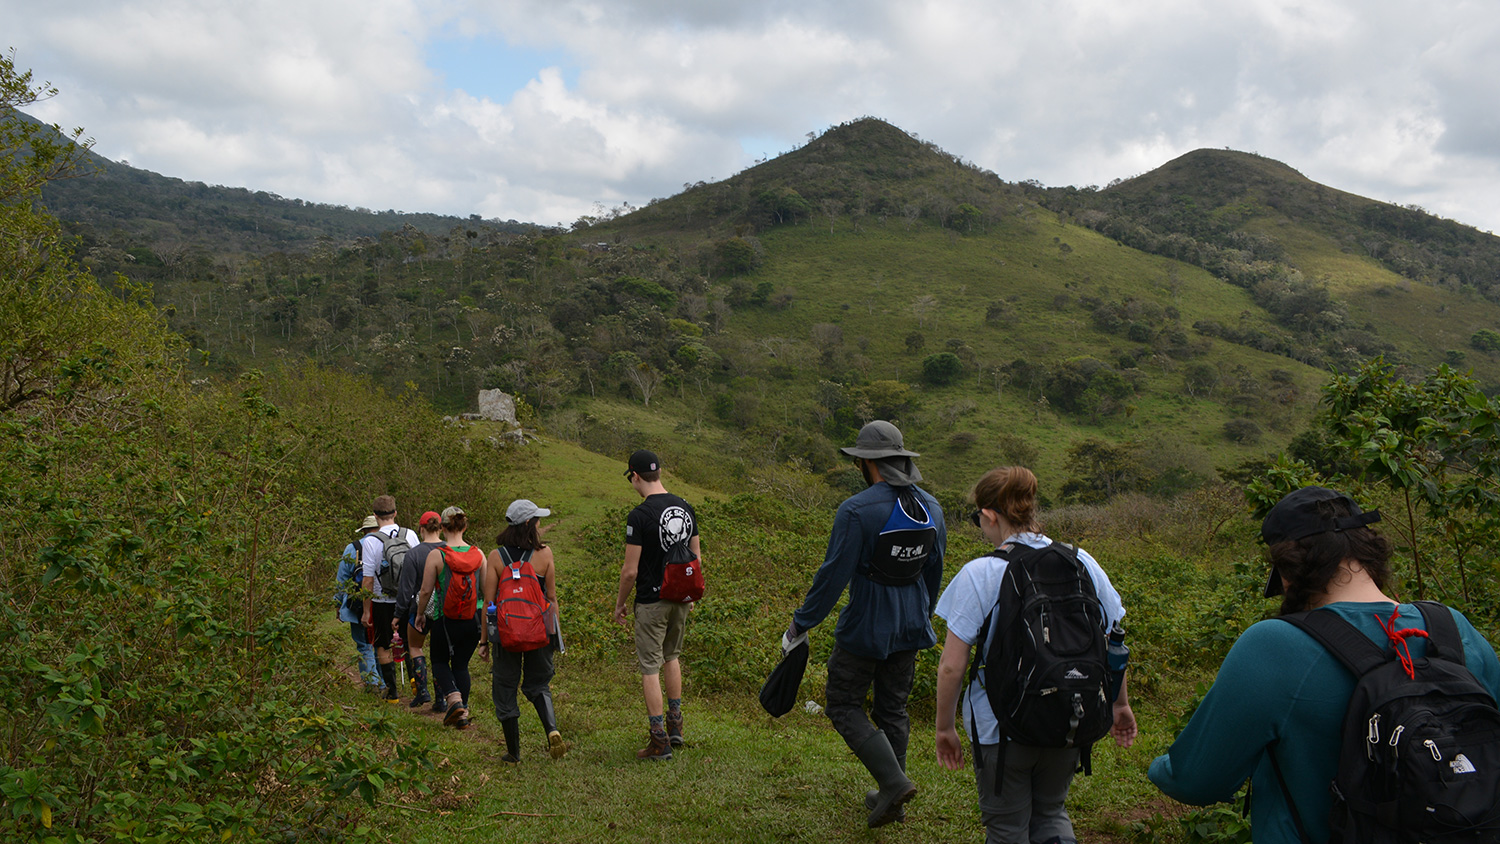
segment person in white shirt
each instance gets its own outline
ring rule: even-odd
[[[395,499],[389,495],[381,495],[374,500],[372,508],[377,521],[376,529],[365,535],[360,542],[360,557],[362,564],[362,591],[374,594],[373,599],[365,601],[362,621],[366,628],[373,630],[373,641],[380,675],[386,687],[382,698],[388,702],[399,700],[392,649],[396,621],[395,616],[396,596],[384,594],[377,577],[384,560],[384,544],[378,534],[394,537],[404,531],[408,546],[416,546],[420,541],[413,531],[400,527],[396,521],[397,512]]]

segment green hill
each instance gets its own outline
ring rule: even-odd
[[[209,354],[209,369],[230,373],[287,351],[372,377],[395,390],[409,384],[450,411],[467,410],[476,389],[497,386],[526,398],[541,425],[614,457],[643,442],[680,453],[693,478],[814,495],[799,472],[825,473],[835,489],[851,480],[835,449],[869,418],[895,418],[906,430],[935,486],[956,493],[998,461],[1035,464],[1053,500],[1094,500],[1122,490],[1177,491],[1285,443],[1302,427],[1327,368],[1347,369],[1374,355],[1422,369],[1445,359],[1471,368],[1485,384],[1500,383],[1495,354],[1471,346],[1475,332],[1500,326],[1500,313],[1478,278],[1455,282],[1439,270],[1462,261],[1481,267],[1495,239],[1435,218],[1383,235],[1393,219],[1416,215],[1316,185],[1284,165],[1240,152],[1200,151],[1102,191],[1010,183],[879,120],[867,118],[832,129],[798,149],[718,183],[696,185],[637,210],[578,220],[571,231],[504,232],[465,225],[438,234],[409,226],[365,240],[323,239],[316,248],[165,262],[144,254],[128,275],[150,282],[176,329]],[[1397,255],[1425,257],[1426,276],[1399,262]],[[119,268],[88,250],[95,271]]]

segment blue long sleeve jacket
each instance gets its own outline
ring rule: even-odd
[[[852,654],[871,659],[885,659],[900,651],[926,649],[936,644],[936,634],[930,622],[940,590],[946,544],[946,528],[941,508],[932,496],[918,487],[912,487],[931,513],[936,529],[936,543],[917,582],[903,586],[882,585],[859,573],[859,566],[872,558],[878,537],[897,502],[896,490],[883,481],[843,501],[837,512],[825,556],[801,607],[792,616],[799,631],[817,626],[833,609],[847,586],[850,598],[840,614],[834,633],[838,647]]]
[[[338,606],[338,616],[340,621],[350,623],[359,623],[363,620],[350,609],[347,590],[359,590],[362,575],[357,546],[351,542],[344,550],[337,572],[335,580],[336,598]],[[352,587],[347,584],[352,581]]]

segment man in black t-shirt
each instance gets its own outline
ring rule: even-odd
[[[666,550],[678,542],[686,541],[696,558],[700,555],[698,529],[693,508],[683,499],[666,491],[662,484],[658,457],[648,450],[638,450],[630,457],[626,476],[644,501],[631,512],[627,520],[625,557],[621,572],[614,621],[629,628],[626,618],[627,600],[634,588],[634,633],[637,656],[649,718],[650,738],[646,747],[635,754],[641,759],[671,759],[673,746],[682,746],[683,717],[681,711],[682,683],[679,659],[690,603],[661,600],[659,596],[663,581]],[[663,703],[663,683],[666,688],[666,707]]]

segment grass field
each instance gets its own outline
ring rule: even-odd
[[[800,707],[779,720],[765,715],[748,684],[723,679],[744,674],[722,664],[726,658],[753,665],[755,678],[776,660],[779,629],[809,583],[823,535],[777,536],[776,560],[755,559],[754,515],[730,526],[715,507],[703,539],[711,592],[691,621],[684,654],[687,745],[668,763],[645,763],[633,756],[646,739],[646,718],[628,632],[605,622],[619,565],[601,538],[635,495],[621,477],[620,462],[547,439],[532,445],[514,493],[555,509],[548,540],[557,550],[559,581],[572,602],[563,606],[565,629],[574,631],[569,654],[559,656],[553,688],[561,731],[572,747],[563,759],[552,761],[534,712],[522,701],[523,759],[518,767],[500,763],[503,743],[492,705],[488,665],[473,659],[472,729],[460,732],[441,726],[440,716],[382,704],[348,680],[352,659],[342,627],[329,623],[326,638],[332,695],[339,704],[370,718],[391,718],[400,733],[432,742],[431,795],[410,787],[387,790],[365,819],[390,840],[419,844],[457,841],[496,842],[981,841],[972,771],[950,772],[937,767],[933,751],[932,676],[918,676],[908,767],[920,790],[905,824],[867,830],[861,796],[874,784],[823,716]],[[1135,700],[1142,735],[1135,747],[1121,751],[1107,741],[1096,746],[1093,777],[1076,779],[1069,805],[1084,841],[1175,840],[1130,835],[1132,821],[1172,825],[1185,810],[1163,799],[1145,778],[1146,766],[1170,741],[1169,717],[1202,674],[1168,670],[1152,647],[1193,649],[1178,641],[1136,645],[1143,673]],[[1146,630],[1150,619],[1195,603],[1169,596],[1172,575],[1097,549],[1120,570],[1118,584]],[[821,707],[832,618],[813,632],[814,655],[800,697]],[[951,526],[948,576],[983,547],[965,526]],[[667,486],[694,501],[722,500],[722,494],[678,482],[668,472]],[[918,672],[931,675],[937,649],[925,653]],[[767,585],[767,572],[779,572],[779,581]],[[1111,549],[1102,538],[1090,547]]]

